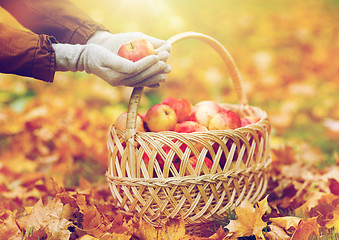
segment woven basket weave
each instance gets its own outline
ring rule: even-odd
[[[136,132],[135,127],[136,118],[143,88],[135,88],[132,93],[129,104],[127,120],[127,131],[117,130],[112,124],[108,134],[109,168],[106,174],[112,193],[121,208],[130,213],[137,213],[145,220],[156,226],[162,226],[168,219],[182,217],[188,226],[210,222],[215,218],[223,218],[232,209],[246,199],[252,202],[259,200],[266,191],[268,179],[267,171],[270,161],[269,154],[270,124],[266,113],[259,108],[247,105],[247,100],[242,87],[239,72],[227,50],[216,40],[208,36],[198,33],[187,32],[178,34],[167,41],[172,44],[183,39],[198,39],[209,45],[219,53],[227,67],[240,103],[235,105],[219,103],[242,116],[253,116],[261,118],[259,122],[233,130],[216,130],[205,132],[179,133],[170,131],[158,132]],[[195,171],[187,160],[193,155],[198,158]],[[206,156],[213,160],[213,165],[210,170],[203,161]],[[175,159],[181,158],[180,168],[176,165]],[[150,161],[146,164],[143,159],[147,155]]]

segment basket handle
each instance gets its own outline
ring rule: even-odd
[[[172,45],[176,42],[186,39],[197,39],[202,41],[206,43],[214,49],[221,57],[226,65],[233,83],[234,89],[237,94],[239,104],[243,105],[247,105],[247,99],[244,90],[242,86],[242,82],[239,71],[232,57],[229,53],[218,41],[211,37],[207,35],[199,33],[193,32],[184,32],[174,36],[167,40],[168,43]],[[132,161],[136,158],[135,157],[134,136],[136,132],[136,124],[137,114],[140,102],[141,97],[143,92],[143,87],[137,87],[133,89],[130,99],[127,114],[126,136],[128,153],[128,160],[132,177],[136,177],[135,168],[135,162]]]

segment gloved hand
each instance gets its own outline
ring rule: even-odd
[[[171,50],[172,46],[164,40],[162,40],[152,37],[140,32],[135,32],[123,33],[113,34],[106,31],[97,31],[87,42],[86,44],[90,44],[92,43],[97,44],[108,49],[114,53],[117,54],[121,46],[125,43],[138,38],[143,38],[149,41],[153,46],[155,50],[155,54],[159,56],[160,61],[166,62],[168,60]],[[169,73],[171,70],[170,66],[168,65],[165,71],[159,74]],[[157,84],[149,86],[154,88],[160,86],[158,82]],[[162,76],[161,78],[165,77],[166,80],[166,76]]]
[[[85,71],[88,73],[92,73],[103,79],[109,84],[113,86],[123,85],[133,87],[143,87],[148,86],[157,87],[159,82],[164,82],[166,79],[165,73],[167,73],[172,69],[164,61],[160,61],[160,58],[165,58],[168,54],[160,53],[157,55],[150,55],[136,62],[133,62],[118,56],[117,54],[102,46],[95,44],[89,43],[84,45],[58,44],[52,44],[53,49],[55,50],[56,62],[56,71]]]

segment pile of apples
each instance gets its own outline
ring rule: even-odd
[[[236,113],[224,107],[213,101],[203,101],[193,106],[187,99],[179,97],[168,97],[163,99],[161,103],[153,105],[145,114],[137,114],[136,130],[140,132],[145,132],[150,131],[154,132],[169,131],[174,131],[180,133],[202,132],[212,130],[223,130],[240,128],[257,122],[261,119],[253,116],[247,116],[241,117]],[[126,126],[127,112],[123,112],[116,120],[115,125],[116,129],[126,130]]]
[[[260,119],[253,116],[249,116],[241,117],[236,113],[224,107],[213,101],[203,101],[193,106],[187,99],[178,97],[167,97],[160,102],[162,103],[156,104],[149,108],[147,112],[143,114],[137,113],[136,130],[140,132],[146,132],[150,131],[154,132],[169,131],[174,131],[180,133],[205,132],[211,130],[221,130],[234,129],[256,123]],[[127,112],[124,112],[116,119],[115,128],[125,131],[126,129]],[[193,155],[189,157],[189,162],[194,171],[197,164],[197,157]],[[213,162],[209,156],[205,156],[204,162],[208,169],[211,169]],[[179,170],[181,161],[179,157],[175,156],[173,160],[173,163],[176,169]],[[164,166],[164,159],[158,154],[156,158],[162,170]],[[142,157],[146,165],[149,163],[149,157],[145,152]],[[163,146],[163,150],[168,154],[171,148],[168,145]],[[183,143],[180,147],[181,151],[184,152],[187,146]],[[224,165],[226,160],[225,155],[222,155],[223,159],[219,164]],[[216,151],[219,147],[216,145],[212,146]],[[187,169],[185,174],[189,175],[190,174]]]

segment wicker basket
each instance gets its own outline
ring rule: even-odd
[[[269,152],[270,126],[267,114],[259,108],[247,105],[247,101],[241,83],[239,72],[227,50],[218,42],[211,37],[198,33],[187,32],[175,36],[168,40],[171,44],[183,39],[198,39],[206,43],[216,50],[226,64],[240,103],[235,105],[219,103],[242,116],[251,115],[262,119],[254,124],[232,130],[215,130],[206,132],[180,133],[170,131],[162,132],[136,132],[135,127],[136,117],[143,88],[135,88],[132,93],[129,104],[126,131],[117,130],[112,124],[108,135],[109,168],[106,174],[112,193],[121,208],[128,213],[137,213],[155,226],[162,226],[168,219],[182,217],[187,225],[192,226],[210,222],[217,218],[223,219],[226,214],[245,199],[254,202],[260,199],[266,190],[268,179],[267,171],[270,163]],[[195,171],[187,160],[194,154],[198,159]],[[206,155],[214,161],[211,169],[207,168],[204,162]],[[176,166],[173,159],[181,158],[180,167]],[[143,159],[146,154],[150,160],[147,165]],[[159,165],[160,160],[164,166]]]

